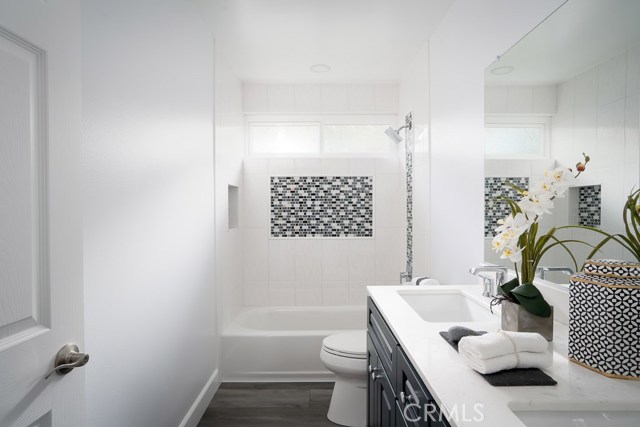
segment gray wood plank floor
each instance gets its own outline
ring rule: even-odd
[[[253,427],[257,426],[274,427],[336,427],[326,418],[334,383],[223,383],[212,400],[197,427]]]

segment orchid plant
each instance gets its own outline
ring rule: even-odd
[[[554,199],[561,198],[574,181],[586,168],[590,158],[583,153],[584,161],[576,164],[577,174],[570,168],[559,168],[549,171],[545,171],[543,180],[537,183],[528,191],[513,184],[509,184],[520,195],[518,200],[502,197],[509,205],[511,212],[506,218],[498,221],[497,234],[492,241],[492,247],[495,252],[501,253],[501,258],[515,262],[516,279],[504,284],[500,290],[503,297],[515,303],[520,304],[531,313],[543,317],[549,317],[552,309],[533,284],[536,269],[543,256],[551,249],[558,246],[567,251],[577,266],[576,261],[566,243],[585,243],[581,241],[569,239],[561,240],[555,236],[556,231],[566,227],[554,227],[542,235],[538,235],[540,218],[545,214],[549,214],[554,205]]]

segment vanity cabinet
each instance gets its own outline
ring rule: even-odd
[[[378,427],[391,427],[395,426],[396,410],[395,395],[387,372],[369,335],[367,347],[368,357],[369,375],[367,389],[368,403],[367,410],[368,418],[367,425]]]
[[[420,379],[412,365],[378,310],[371,298],[368,298],[368,311],[367,358],[368,364],[367,401],[367,427],[449,427],[447,421],[440,415],[440,411],[428,389]]]

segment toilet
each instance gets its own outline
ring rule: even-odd
[[[327,416],[329,420],[336,424],[353,427],[366,426],[366,365],[367,361],[366,342],[366,330],[339,333],[324,338],[321,353],[321,359],[326,368],[334,373],[336,377],[330,404]]]

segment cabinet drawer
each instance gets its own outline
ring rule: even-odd
[[[368,317],[367,321],[369,333],[384,367],[387,372],[391,372],[394,365],[394,360],[396,356],[398,345],[391,331],[382,317],[379,311],[370,297],[368,299]],[[393,378],[391,378],[391,383],[395,386]]]

